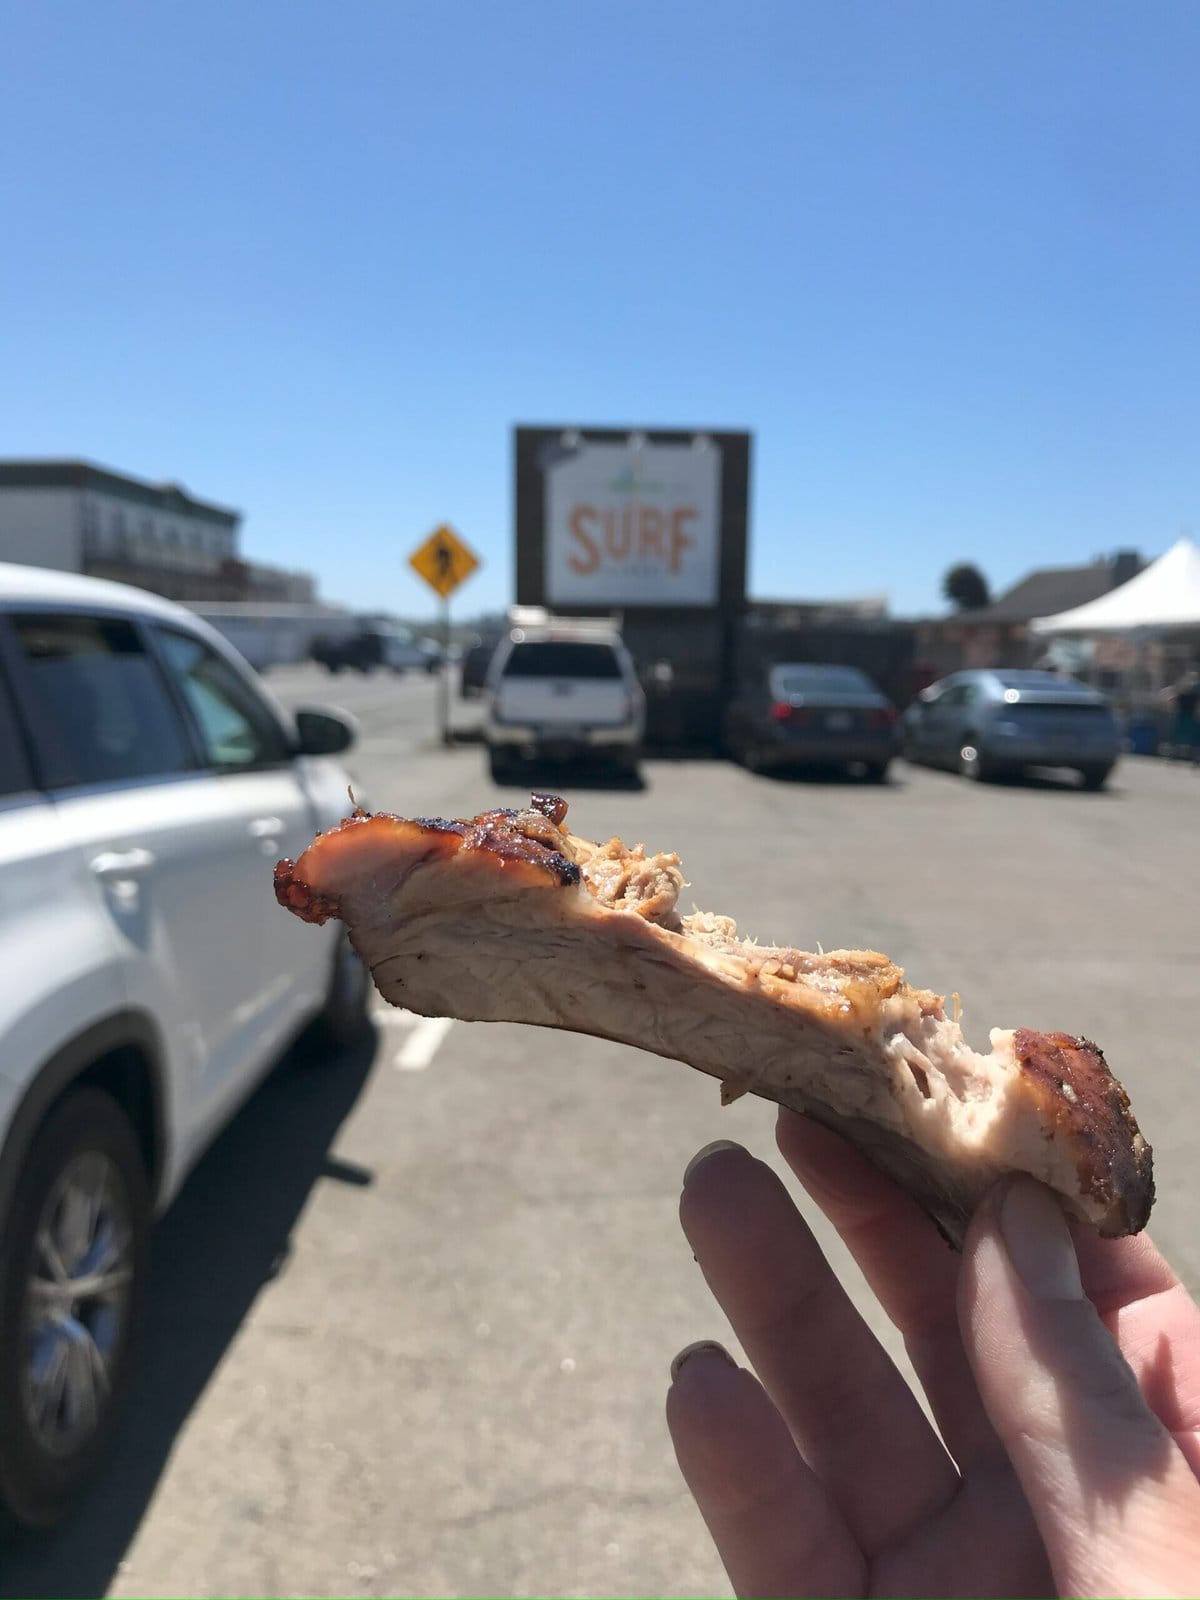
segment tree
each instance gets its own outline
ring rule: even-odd
[[[970,563],[960,563],[951,567],[943,577],[942,594],[960,610],[974,610],[987,606],[990,599],[989,587],[986,579],[978,567]]]

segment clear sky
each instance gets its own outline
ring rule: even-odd
[[[1200,7],[1194,0],[998,0],[565,3],[561,0],[185,0],[10,0],[0,13],[0,455],[80,455],[240,507],[250,556],[316,570],[329,597],[408,613],[430,608],[403,560],[434,522],[451,519],[486,560],[457,603],[463,614],[506,601],[511,580],[510,425],[523,421],[749,426],[755,433],[751,589],[760,598],[888,593],[899,612],[937,609],[940,574],[956,558],[976,559],[998,587],[1034,564],[1073,562],[1127,544],[1155,554],[1200,520],[1200,130],[1196,96]]]

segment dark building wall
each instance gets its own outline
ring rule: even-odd
[[[764,673],[770,666],[785,662],[798,662],[853,666],[865,673],[896,706],[905,707],[921,685],[916,682],[917,652],[917,626],[889,619],[808,621],[796,627],[782,626],[755,613],[752,606],[737,634],[735,661],[739,681]]]

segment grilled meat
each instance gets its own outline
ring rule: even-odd
[[[1072,1212],[1112,1237],[1143,1228],[1153,1200],[1152,1155],[1132,1116],[1127,1096],[1093,1043],[1064,1033],[993,1029],[989,1054],[972,1051],[939,995],[912,987],[888,958],[872,951],[805,952],[742,940],[729,917],[677,910],[683,876],[677,855],[582,840],[566,831],[566,802],[537,794],[528,809],[491,811],[461,822],[357,813],[315,840],[296,862],[279,862],[274,883],[280,904],[311,922],[340,916],[384,999],[420,1014],[530,1023],[608,1037],[688,1064],[720,1080],[723,1102],[751,1092],[813,1117],[846,1137],[914,1196],[953,1243],[960,1243],[973,1208],[994,1181],[1009,1170],[1030,1173],[1062,1194]]]

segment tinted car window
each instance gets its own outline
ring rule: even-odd
[[[613,649],[605,644],[568,641],[527,641],[515,645],[503,669],[504,677],[554,677],[616,680],[622,677],[620,663]]]
[[[995,674],[998,680],[1005,688],[1028,689],[1046,689],[1053,690],[1065,687],[1072,688],[1082,687],[1073,680],[1047,671],[1028,670],[1024,671],[1015,670]]]
[[[80,616],[23,614],[13,618],[13,628],[27,676],[31,734],[46,787],[59,788],[83,784],[132,780],[183,771],[194,765],[185,729],[156,665],[145,650],[134,626],[126,620]]]
[[[34,788],[28,764],[28,757],[7,686],[0,682],[0,799],[30,792]]]
[[[281,731],[268,708],[225,659],[195,637],[169,630],[158,631],[167,660],[198,723],[207,760],[215,767],[234,770],[282,761],[288,754]]]
[[[824,691],[842,693],[877,693],[876,688],[865,675],[856,669],[844,667],[788,666],[775,669],[771,679],[781,696],[810,694]]]
[[[1000,683],[1006,688],[1022,693],[1052,694],[1059,699],[1092,703],[1097,703],[1103,698],[1088,686],[1074,679],[1047,672],[1017,671],[998,675]]]

